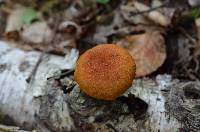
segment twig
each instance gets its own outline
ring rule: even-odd
[[[196,74],[197,73],[199,69],[199,61],[195,56],[194,61],[196,64],[195,69]]]
[[[47,78],[47,80],[50,80],[61,77],[62,76],[66,76],[74,72],[74,70],[68,70],[68,71],[61,73],[61,74],[50,77]]]
[[[131,16],[134,16],[139,15],[153,11],[164,7],[169,3],[167,2],[157,7],[152,8],[144,11],[136,12],[130,12]]]
[[[30,82],[33,78],[35,75],[40,63],[41,63],[43,57],[45,53],[43,52],[40,56],[40,57],[37,62],[33,70],[29,76],[26,80],[27,83],[31,83]]]
[[[186,37],[194,44],[198,43],[197,42],[190,34],[186,32],[184,28],[180,27],[177,29]]]

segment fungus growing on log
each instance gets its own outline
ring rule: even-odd
[[[88,50],[83,54],[82,54],[77,62],[75,69],[75,73],[74,74],[76,82],[78,83],[81,90],[88,95],[97,99],[108,100],[114,100],[125,92],[132,84],[133,79],[135,78],[136,66],[134,60],[130,54],[124,49],[114,44],[102,44]]]

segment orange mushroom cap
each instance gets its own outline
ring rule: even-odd
[[[130,54],[124,49],[114,44],[103,44],[95,47],[86,51],[84,54],[82,54],[77,62],[75,69],[75,74],[74,72],[75,79],[79,85],[80,89],[86,93],[88,95],[97,99],[108,100],[114,100],[126,91],[132,84],[133,79],[135,78],[136,66],[134,60]]]

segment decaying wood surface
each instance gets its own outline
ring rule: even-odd
[[[118,132],[147,131],[164,131],[192,130],[196,131],[200,130],[200,82],[189,82],[191,81],[181,82],[177,79],[173,79],[170,75],[158,75],[154,78],[142,78],[135,80],[133,86],[122,96],[115,101],[106,101],[96,100],[88,96],[81,92],[78,86],[73,80],[73,76],[71,75],[59,77],[47,80],[47,78],[58,74],[64,69],[73,69],[75,63],[79,53],[73,48],[65,58],[53,55],[44,54],[39,52],[27,52],[11,47],[5,42],[0,41],[1,50],[0,51],[0,123],[6,125],[18,126],[22,129],[26,130],[49,131],[104,131]],[[6,127],[0,127],[0,130]]]

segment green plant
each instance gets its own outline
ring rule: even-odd
[[[196,8],[192,10],[192,15],[193,19],[197,19],[200,15],[200,7],[198,8]]]
[[[26,25],[30,25],[32,22],[34,20],[38,18],[37,12],[31,7],[26,7],[24,10],[23,17],[22,15],[22,20]]]
[[[96,0],[97,3],[103,4],[107,4],[110,0]]]

